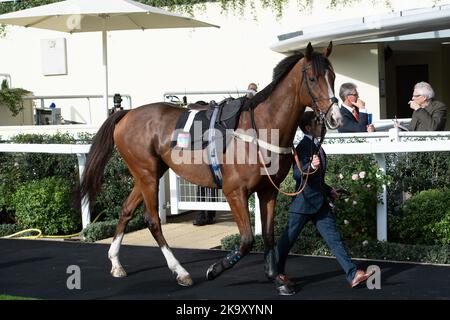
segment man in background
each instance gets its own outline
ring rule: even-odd
[[[369,123],[368,115],[367,111],[365,107],[365,102],[359,98],[359,94],[357,90],[357,86],[352,83],[343,83],[340,88],[339,95],[343,102],[340,109],[343,118],[342,121],[342,126],[338,130],[339,133],[356,132],[374,132],[375,128],[373,124]]]
[[[409,101],[410,108],[414,110],[409,128],[410,131],[444,131],[446,126],[447,116],[447,106],[443,103],[434,99],[435,95],[434,91],[430,84],[424,82],[420,82],[415,85],[411,101]]]

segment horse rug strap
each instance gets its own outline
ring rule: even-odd
[[[292,154],[292,148],[290,147],[280,147],[269,143],[252,136],[234,131],[233,136],[245,142],[256,144],[258,146],[269,151],[274,152],[278,154]]]
[[[216,140],[215,138],[216,130],[214,130],[214,126],[219,112],[219,105],[216,104],[212,113],[210,121],[210,127],[208,133],[208,145],[207,152],[209,160],[211,172],[212,172],[214,180],[218,188],[222,188],[222,173],[221,173],[219,160],[216,145]]]
[[[177,137],[177,142],[176,146],[180,148],[186,148],[189,146],[190,138],[190,133],[189,133],[193,123],[195,116],[199,111],[200,110],[189,110],[189,115],[184,127],[183,128],[183,132],[180,132]]]
[[[190,110],[189,113],[189,115],[185,125],[183,129],[184,132],[189,132],[192,126],[195,116],[199,111],[200,110]]]

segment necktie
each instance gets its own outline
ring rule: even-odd
[[[361,121],[360,120],[359,115],[356,109],[357,108],[353,109],[353,114],[357,122]]]
[[[319,155],[321,163],[322,171],[324,174],[326,170],[326,165],[325,156],[322,146],[319,150]]]
[[[324,152],[322,147],[321,146],[318,153],[320,160],[320,164],[323,172],[325,172],[326,167],[325,158]],[[314,138],[314,142],[317,148],[319,145],[319,140],[316,138]]]

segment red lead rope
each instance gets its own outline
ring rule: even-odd
[[[259,149],[258,151],[258,155],[261,162],[269,179],[272,184],[278,191],[284,195],[289,196],[295,196],[303,192],[304,188],[306,187],[309,175],[313,174],[317,171],[318,167],[312,172],[310,172],[310,166],[305,174],[303,171],[300,164],[296,150],[294,148],[294,156],[295,162],[296,164],[303,176],[306,176],[303,186],[301,184],[297,191],[292,193],[286,192],[280,189],[273,181],[265,165],[264,164],[265,162]]]

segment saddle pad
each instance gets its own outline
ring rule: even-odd
[[[239,117],[240,111],[241,113],[241,108],[246,99],[243,98],[240,98],[232,100],[226,99],[218,104],[222,107],[220,108],[218,119],[219,117],[219,121],[227,121],[235,117]],[[210,119],[212,114],[213,110],[208,110],[206,114],[206,118]]]
[[[210,128],[210,118],[213,111],[207,110],[203,110],[196,113],[194,119],[192,126],[190,126],[189,132],[184,131],[185,126],[190,114],[188,109],[179,116],[173,135],[171,147],[177,149],[198,150],[205,149],[208,145],[208,136],[204,134]],[[215,140],[216,146],[221,142],[225,153],[226,147],[233,137],[227,130],[228,129],[234,130],[238,119],[239,119],[240,111],[234,113],[234,115],[223,121],[219,121],[215,123],[215,129],[219,130],[221,134],[216,134],[217,139]],[[216,140],[221,138],[223,139],[220,142]]]

